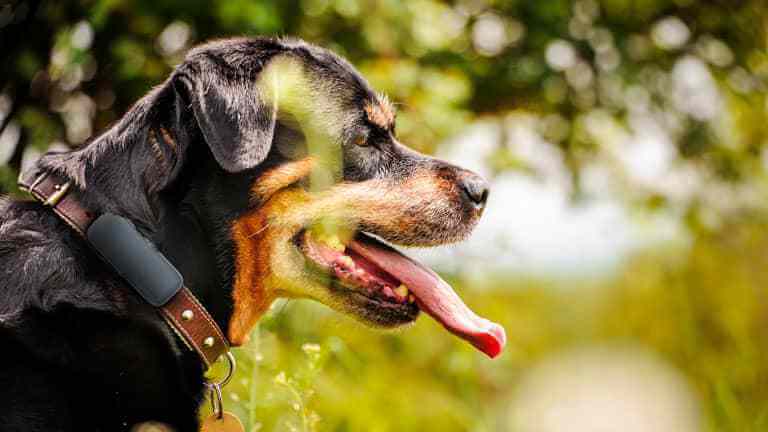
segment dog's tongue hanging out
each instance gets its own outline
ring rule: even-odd
[[[499,325],[478,316],[467,307],[453,289],[432,270],[378,241],[360,235],[347,246],[355,252],[407,285],[422,310],[426,312],[443,325],[447,330],[470,343],[493,359],[500,354],[506,342],[505,330]]]

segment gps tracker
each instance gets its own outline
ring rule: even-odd
[[[87,239],[98,252],[147,302],[156,307],[164,306],[183,286],[183,278],[176,268],[141,234],[129,220],[113,214],[103,214],[91,224],[87,232]]]

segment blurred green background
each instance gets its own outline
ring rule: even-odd
[[[493,183],[490,206],[473,239],[457,247],[414,252],[441,272],[477,312],[506,326],[509,344],[501,359],[490,361],[425,317],[403,332],[383,333],[365,328],[318,305],[302,301],[278,302],[254,333],[251,344],[236,351],[241,366],[234,383],[227,388],[226,403],[254,431],[413,431],[768,431],[768,220],[766,216],[768,165],[768,8],[762,0],[455,0],[296,0],[0,1],[0,192],[14,194],[17,172],[49,149],[76,147],[104,129],[153,86],[161,82],[190,46],[208,39],[236,35],[295,35],[329,48],[350,59],[374,85],[399,104],[398,129],[402,142],[483,172]]]

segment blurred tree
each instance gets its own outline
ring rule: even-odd
[[[121,115],[131,103],[164,78],[192,44],[212,38],[246,34],[296,35],[329,47],[350,58],[381,89],[403,105],[398,128],[405,142],[426,152],[480,115],[504,121],[506,112],[523,110],[536,115],[537,132],[556,146],[571,174],[569,187],[576,198],[591,193],[582,173],[607,170],[629,200],[653,207],[672,205],[696,224],[723,208],[716,195],[729,192],[744,206],[761,205],[765,194],[768,130],[765,119],[768,70],[765,24],[768,12],[763,0],[659,0],[638,2],[629,0],[529,1],[458,0],[454,1],[296,0],[158,1],[100,0],[63,1],[5,0],[0,9],[0,47],[6,59],[0,77],[0,189],[10,192],[21,163],[53,146],[77,146]],[[499,171],[522,168],[537,174],[513,144],[501,141],[492,165]],[[633,143],[651,135],[669,147],[650,154],[633,151]],[[643,165],[661,164],[653,180],[644,175]]]

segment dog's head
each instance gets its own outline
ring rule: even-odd
[[[233,246],[233,306],[228,331],[232,343],[241,344],[260,316],[277,297],[311,298],[372,325],[390,328],[413,321],[423,309],[450,330],[493,357],[499,353],[505,342],[502,328],[473,314],[446,283],[426,267],[404,256],[385,242],[405,246],[430,246],[460,241],[469,235],[483,212],[488,195],[488,184],[477,174],[411,150],[398,141],[395,130],[395,109],[386,97],[376,93],[348,62],[328,51],[297,40],[237,39],[215,42],[193,49],[164,85],[149,96],[154,106],[153,123],[145,132],[155,172],[145,173],[146,189],[160,191],[179,188],[178,182],[191,182],[204,171],[187,160],[202,147],[209,149],[221,178],[247,179],[246,197],[234,199],[242,207],[229,211],[227,233]]]
[[[347,63],[327,51],[301,44],[296,49],[274,57],[256,80],[262,99],[277,117],[275,144],[284,154],[307,154],[303,158],[283,163],[263,172],[252,184],[252,198],[258,205],[238,219],[232,230],[237,248],[234,312],[229,334],[235,343],[243,339],[267,304],[277,297],[309,297],[373,325],[391,327],[414,321],[421,308],[434,316],[449,329],[494,357],[504,343],[503,329],[473,314],[446,283],[430,270],[408,258],[382,241],[405,246],[431,246],[462,240],[472,231],[483,211],[488,195],[488,184],[477,174],[410,150],[398,141],[395,130],[395,109],[387,98],[372,91],[364,79]]]

